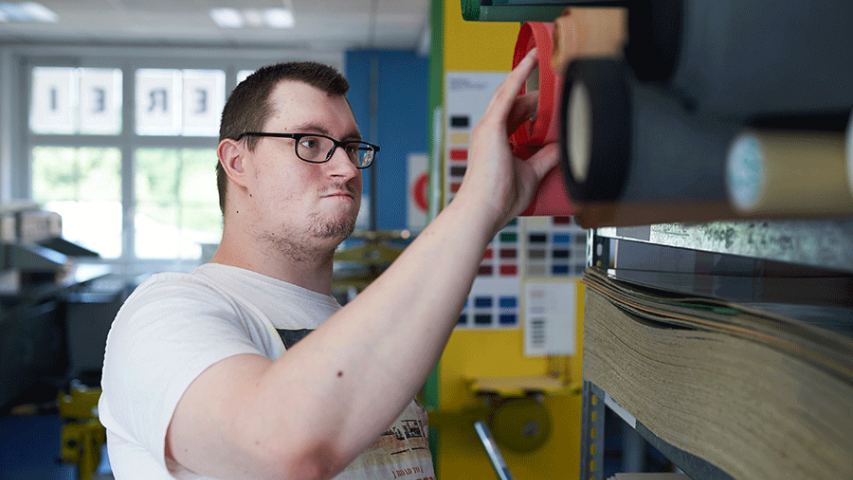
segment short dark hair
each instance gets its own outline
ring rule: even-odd
[[[231,92],[223,110],[221,120],[219,141],[228,138],[235,139],[242,133],[252,131],[261,131],[272,113],[272,106],[269,100],[271,93],[281,81],[290,80],[302,82],[318,89],[330,96],[345,96],[350,87],[345,77],[333,67],[315,62],[287,62],[262,67],[247,77]],[[225,212],[225,200],[227,184],[227,177],[221,164],[217,162],[216,172],[220,207],[223,213]],[[253,151],[260,139],[256,137],[247,137],[246,142],[249,149]]]

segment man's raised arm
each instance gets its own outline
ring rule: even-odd
[[[528,206],[540,181],[557,162],[558,145],[549,145],[524,162],[512,155],[508,141],[509,134],[534,112],[536,97],[517,95],[535,65],[535,50],[522,61],[497,90],[480,123],[474,128],[467,171],[455,199],[431,222],[379,278],[311,334],[273,362],[257,356],[241,355],[214,364],[193,382],[178,405],[167,435],[167,454],[186,467],[200,473],[221,478],[330,478],[342,470],[390,425],[421,388],[437,362],[458,319],[486,247],[495,234]]]

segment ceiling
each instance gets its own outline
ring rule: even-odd
[[[49,43],[97,45],[202,46],[240,48],[279,48],[324,51],[342,51],[362,48],[428,50],[430,0],[41,0],[37,1],[58,16],[57,22],[0,22],[0,42],[20,44]],[[210,10],[214,8],[256,9],[281,8],[286,3],[292,3],[295,27],[287,29],[259,28],[220,28],[211,19]]]

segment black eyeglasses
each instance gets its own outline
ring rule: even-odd
[[[295,151],[298,158],[309,163],[324,163],[330,160],[337,147],[342,147],[356,168],[361,169],[368,168],[373,163],[376,153],[380,150],[379,146],[360,141],[345,141],[341,142],[322,134],[292,133],[243,132],[235,140],[239,140],[247,136],[287,138],[295,139]]]

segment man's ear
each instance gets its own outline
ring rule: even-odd
[[[218,146],[217,153],[221,165],[228,177],[239,186],[245,186],[245,181],[244,179],[246,174],[245,165],[246,156],[248,152],[244,142],[239,142],[232,139],[223,139]]]

